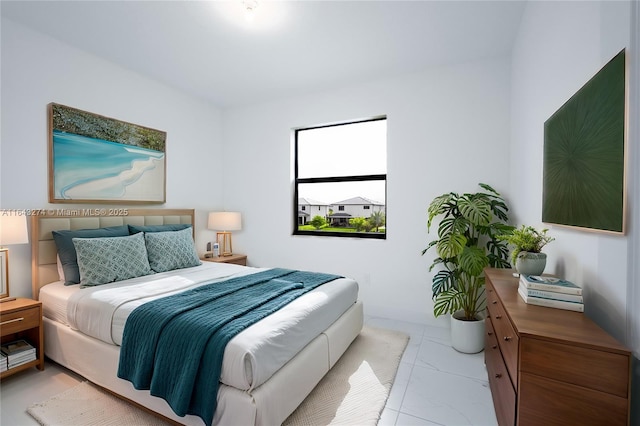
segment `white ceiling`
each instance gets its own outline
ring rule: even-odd
[[[430,67],[510,54],[525,5],[522,1],[260,1],[252,23],[245,20],[241,1],[4,1],[0,3],[2,16],[52,36],[67,43],[224,107],[258,102],[339,87],[359,82],[419,71]]]

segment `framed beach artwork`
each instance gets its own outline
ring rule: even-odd
[[[49,136],[49,203],[164,203],[166,199],[166,133],[161,131],[95,114],[51,102],[48,106]]]
[[[544,123],[543,186],[542,222],[579,228],[585,230],[625,234],[626,182],[625,178],[626,124],[627,107],[626,102],[626,73],[625,50],[622,50],[588,81]]]

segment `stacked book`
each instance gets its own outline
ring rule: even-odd
[[[7,358],[4,354],[0,353],[0,373],[3,372],[7,371],[8,367]]]
[[[12,342],[0,346],[0,350],[6,358],[7,366],[7,370],[32,361],[36,359],[36,349],[25,340],[20,340]]]
[[[574,311],[579,312],[584,312],[584,306],[582,292],[582,288],[569,281],[553,277],[526,275],[521,274],[518,291],[521,297],[526,303],[535,305]]]

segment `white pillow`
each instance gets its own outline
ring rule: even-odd
[[[61,261],[59,255],[56,255],[56,259],[58,275],[59,275],[59,280],[64,282],[65,280],[64,269],[63,269]]]

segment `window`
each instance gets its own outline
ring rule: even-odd
[[[385,116],[370,119],[320,126],[294,129],[294,203],[295,217],[293,234],[372,238],[386,239],[386,177],[387,121]],[[301,198],[316,202],[324,207],[323,214],[312,217],[307,221],[300,221],[300,214],[297,207]]]
[[[304,211],[306,210],[306,206],[301,206],[301,210]]]

